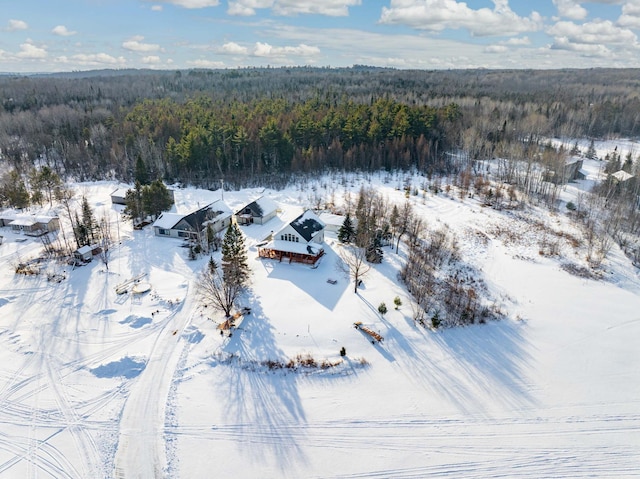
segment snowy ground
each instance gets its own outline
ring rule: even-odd
[[[518,215],[484,208],[474,200],[420,194],[410,199],[431,227],[446,224],[459,235],[465,260],[476,267],[509,320],[436,332],[414,325],[406,292],[395,277],[404,257],[385,249],[384,263],[372,270],[357,296],[335,267],[340,247],[330,236],[319,268],[258,259],[255,244],[297,216],[312,197],[307,186],[267,193],[282,207],[278,217],[265,225],[245,227],[252,272],[251,293],[241,302],[252,309],[232,337],[221,336],[216,327],[222,317],[197,305],[194,283],[207,258],[191,262],[177,240],[154,237],[152,230],[132,231],[129,223],[117,222],[120,242],[113,251],[108,273],[98,260],[80,268],[46,265],[47,271],[67,276],[60,283],[48,282],[46,276],[16,276],[11,265],[37,255],[40,243],[0,227],[0,367],[0,477],[78,478],[99,477],[373,478],[474,477],[637,477],[640,452],[640,279],[628,260],[616,249],[604,264],[599,282],[566,273],[562,265],[584,261],[580,248],[563,242],[561,258],[539,255],[541,231],[527,226]],[[341,346],[348,354],[339,365],[325,369],[267,369],[262,363],[310,356],[319,363],[339,363]],[[182,212],[219,198],[220,192],[176,190],[177,210]],[[153,289],[142,296],[115,295],[115,286],[142,273]],[[110,182],[81,186],[96,207],[117,214],[109,205]],[[562,212],[552,217],[535,211],[530,214],[553,230],[579,235]],[[233,209],[260,195],[262,191],[224,192],[225,200]],[[404,202],[404,194],[375,177],[370,184],[393,201]],[[352,327],[357,320],[384,336],[382,344],[371,344],[368,336]],[[390,308],[384,319],[376,311],[381,300]],[[335,184],[333,194],[340,201],[346,187]],[[329,197],[332,189],[317,185],[316,193]],[[399,310],[392,309],[395,295],[404,301]],[[348,188],[355,194],[361,183],[355,179]],[[562,193],[567,201],[575,191],[574,185]]]

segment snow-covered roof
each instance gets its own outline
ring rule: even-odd
[[[39,223],[42,224],[49,224],[53,220],[58,218],[51,216],[46,216],[24,215],[17,215],[14,220],[9,223],[10,225],[21,226],[32,226]]]
[[[624,182],[634,177],[633,176],[627,172],[623,170],[620,170],[610,175],[615,179],[620,182]]]
[[[81,255],[84,255],[92,252],[92,247],[88,245],[86,245],[77,249],[76,252]]]
[[[131,188],[118,188],[112,192],[110,196],[115,197],[121,198],[125,198],[127,191]]]
[[[342,226],[346,216],[334,214],[326,212],[324,212],[319,215],[319,219],[326,225]]]
[[[248,209],[253,217],[261,217],[265,216],[274,211],[277,210],[278,206],[274,201],[267,197],[262,196],[240,209],[237,214],[241,213]]]
[[[316,233],[324,229],[325,225],[315,213],[311,210],[306,210],[305,212],[290,223],[290,226],[308,242],[314,237]]]
[[[164,229],[170,229],[178,223],[185,216],[180,214],[174,213],[170,213],[164,212],[159,216],[153,224],[153,227]]]
[[[183,219],[194,228],[198,227],[202,227],[213,221],[217,221],[230,217],[232,213],[229,207],[221,200],[216,201],[187,215],[172,213],[162,213],[153,224],[154,227],[165,229],[172,229]]]
[[[319,245],[302,243],[289,241],[277,240],[272,240],[262,248],[268,249],[272,249],[278,251],[289,252],[291,253],[317,255],[323,248]]]

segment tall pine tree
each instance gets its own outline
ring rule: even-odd
[[[241,285],[245,285],[248,280],[249,274],[248,258],[245,244],[243,234],[235,222],[231,222],[228,227],[224,237],[221,249],[222,251],[222,268],[225,282]]]
[[[351,243],[355,238],[356,232],[352,221],[348,211],[343,222],[343,223],[339,229],[338,234],[338,240],[343,243]]]

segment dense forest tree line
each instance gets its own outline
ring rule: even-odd
[[[534,156],[536,142],[547,136],[579,137],[636,136],[640,133],[640,76],[636,69],[614,70],[495,71],[475,70],[445,71],[410,71],[355,67],[343,69],[285,68],[208,71],[104,71],[28,77],[0,76],[0,153],[3,162],[24,176],[35,166],[47,165],[56,175],[84,180],[110,177],[132,182],[139,175],[208,186],[221,176],[238,186],[295,172],[337,168],[349,170],[416,167],[425,172],[452,171],[465,168],[450,162],[446,152],[456,148],[470,159],[482,159],[500,154]]]

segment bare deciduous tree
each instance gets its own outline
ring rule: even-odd
[[[352,278],[354,281],[354,294],[358,292],[357,288],[362,278],[364,278],[371,268],[367,262],[366,253],[366,248],[353,245],[345,245],[339,253],[340,259],[337,263],[338,270],[345,274],[348,278]]]
[[[243,285],[235,281],[225,281],[222,269],[218,267],[212,257],[200,276],[197,288],[197,293],[200,299],[203,304],[210,305],[224,313],[226,317],[230,317],[231,310],[243,290]]]

